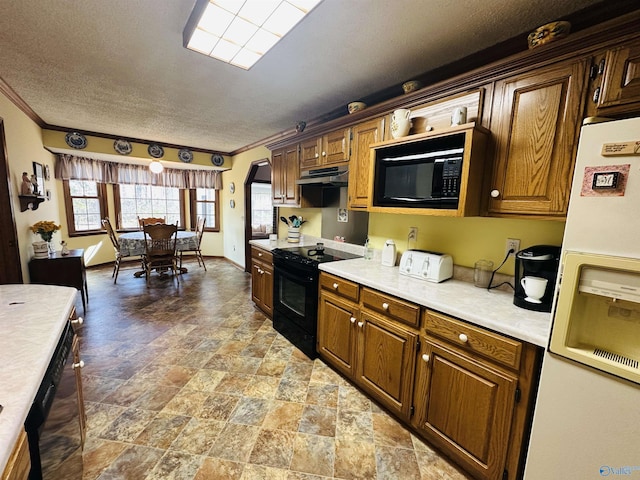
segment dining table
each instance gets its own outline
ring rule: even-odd
[[[118,238],[120,252],[123,256],[133,256],[144,255],[145,251],[145,240],[143,231],[134,231],[120,234]],[[193,250],[198,248],[197,241],[196,232],[187,231],[177,231],[176,248],[177,251],[186,250]],[[144,271],[133,273],[137,277],[144,275]],[[180,268],[181,273],[185,273],[189,270],[185,267]]]

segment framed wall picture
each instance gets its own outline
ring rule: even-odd
[[[34,195],[43,195],[44,191],[44,169],[42,164],[33,161],[33,172],[34,177],[32,179],[32,184],[34,184]]]

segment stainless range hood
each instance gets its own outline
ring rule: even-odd
[[[340,186],[347,186],[348,176],[348,166],[336,166],[334,167],[330,167],[308,170],[302,172],[299,180],[295,181],[297,185],[313,185]]]

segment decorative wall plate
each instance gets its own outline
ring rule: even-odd
[[[224,162],[224,158],[222,155],[218,154],[213,154],[211,157],[211,161],[214,166],[222,166]]]
[[[193,159],[193,153],[188,149],[180,149],[178,153],[178,157],[182,162],[187,163],[191,163]]]
[[[232,193],[232,195],[235,191],[235,183],[233,182],[231,182],[229,186],[230,193]]]
[[[77,132],[70,132],[66,134],[65,139],[66,143],[71,147],[77,149],[82,149],[86,148],[87,144],[87,140],[85,136]]]
[[[164,154],[164,152],[163,147],[157,144],[150,144],[148,147],[148,152],[151,157],[156,158],[162,158]]]
[[[118,153],[122,155],[126,155],[130,154],[132,150],[132,146],[130,142],[126,140],[122,139],[118,139],[114,141],[114,150]]]

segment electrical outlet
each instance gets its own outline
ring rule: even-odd
[[[505,254],[510,251],[509,250],[513,249],[513,252],[508,255],[510,256],[514,256],[520,249],[520,239],[515,239],[509,238],[506,241],[505,250]]]
[[[413,240],[414,242],[417,241],[418,228],[416,227],[410,227],[409,230],[408,239],[409,241]]]

